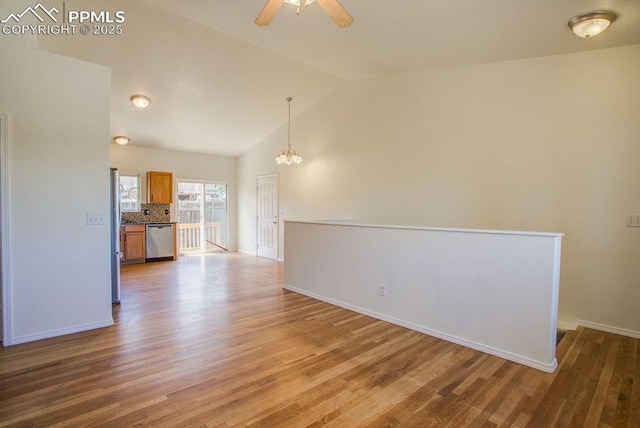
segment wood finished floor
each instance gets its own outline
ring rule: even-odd
[[[558,347],[559,369],[551,375],[282,290],[282,264],[241,254],[218,254],[202,257],[183,257],[176,261],[123,267],[122,305],[113,309],[116,323],[114,327],[0,349],[0,426],[182,427],[187,426],[226,427],[268,426],[299,427],[324,425],[350,427],[416,426],[487,427],[640,427],[640,348],[638,340],[587,329],[568,332]]]

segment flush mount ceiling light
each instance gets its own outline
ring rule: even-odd
[[[611,23],[615,21],[617,17],[614,13],[601,11],[598,11],[576,16],[570,19],[568,23],[569,28],[578,36],[585,38],[593,37],[603,32]]]
[[[285,98],[287,99],[289,105],[288,108],[288,145],[287,149],[282,151],[276,158],[276,162],[279,164],[284,164],[288,165],[295,164],[300,164],[303,160],[301,156],[294,150],[292,148],[290,140],[291,122],[291,105],[292,97]]]
[[[152,100],[148,97],[143,95],[136,94],[138,95],[132,95],[130,99],[133,104],[138,108],[142,109],[148,107],[151,101]]]
[[[117,137],[113,137],[113,142],[119,145],[125,145],[129,143],[130,142],[130,138],[125,136],[115,136]]]

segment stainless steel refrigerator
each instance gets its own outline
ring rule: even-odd
[[[120,192],[119,174],[117,168],[111,168],[110,173],[111,192],[110,201],[110,205],[111,213],[110,217],[111,239],[111,275],[112,297],[112,305],[120,304],[120,260],[121,256],[120,247]]]

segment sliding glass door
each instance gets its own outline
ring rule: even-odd
[[[227,245],[227,186],[223,184],[218,184],[211,182],[205,182],[178,180],[178,242],[180,254],[194,254],[225,250]]]

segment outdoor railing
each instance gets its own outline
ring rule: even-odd
[[[202,247],[201,236],[201,223],[178,223],[178,232],[179,252],[194,252],[201,251]],[[204,224],[204,238],[207,245],[205,247],[217,246],[211,244],[214,243],[219,245],[222,240],[222,222],[210,222]]]

